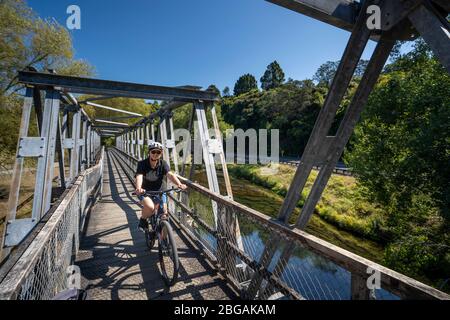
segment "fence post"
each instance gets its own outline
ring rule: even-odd
[[[351,276],[351,299],[354,300],[369,300],[370,296],[370,290],[367,286],[367,277],[364,277],[358,274],[352,273]]]

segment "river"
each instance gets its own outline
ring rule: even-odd
[[[350,299],[351,274],[346,270],[326,259],[306,249],[297,247],[282,277],[289,285],[293,287],[307,299]],[[376,262],[382,259],[383,249],[380,245],[372,241],[355,236],[328,223],[315,215],[306,229],[307,232],[331,243]],[[256,185],[246,180],[231,176],[234,200],[269,216],[276,217],[283,200],[284,199],[271,191]],[[244,248],[252,256],[257,259],[261,256],[268,236],[266,232],[255,225],[250,226],[246,223],[240,221]],[[376,290],[377,299],[394,299],[398,298],[383,289]],[[204,170],[196,173],[194,180],[202,185],[207,186],[206,176]],[[207,232],[201,231],[203,237],[213,250],[215,250],[215,241]],[[223,178],[219,173],[219,183],[223,195],[225,190]],[[272,263],[268,269],[272,271],[276,264]],[[281,254],[282,248],[278,248],[276,256]]]

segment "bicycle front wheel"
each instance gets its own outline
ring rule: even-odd
[[[168,221],[164,220],[160,222],[160,227],[159,256],[161,270],[163,278],[165,282],[168,286],[172,286],[176,281],[178,276],[179,266],[179,262],[177,248],[174,237],[172,229]]]

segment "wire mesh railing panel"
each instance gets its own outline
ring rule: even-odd
[[[0,298],[5,299],[38,300],[49,300],[70,286],[70,267],[72,263],[72,259],[78,248],[78,241],[82,223],[89,208],[94,203],[89,201],[91,194],[97,189],[101,181],[103,166],[103,156],[101,156],[98,164],[82,173],[64,195],[64,197],[54,210],[51,216],[40,231],[36,235],[22,256],[12,268],[0,285]]]
[[[350,299],[351,276],[350,272],[340,267],[331,261],[295,243],[283,241],[267,269],[277,275],[280,279],[297,292],[304,298],[308,300],[333,300]],[[263,299],[267,299],[276,292],[271,286],[265,286],[259,293],[259,298]]]

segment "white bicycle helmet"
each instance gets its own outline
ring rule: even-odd
[[[153,141],[150,141],[148,146],[148,150],[150,151],[154,149],[158,149],[161,150],[163,149],[163,145],[161,143]]]

